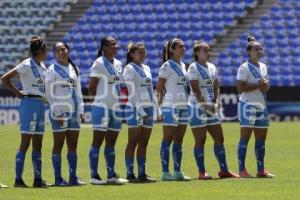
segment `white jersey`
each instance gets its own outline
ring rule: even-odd
[[[187,92],[187,81],[185,64],[182,61],[180,64],[172,60],[168,60],[163,64],[159,70],[159,78],[167,79],[164,86],[166,90],[165,97],[164,96],[163,106],[166,107],[186,108],[187,106],[188,95]]]
[[[57,63],[50,66],[47,71],[46,76],[46,92],[48,101],[52,112],[53,112],[56,118],[66,112],[72,113],[77,111],[80,115],[84,113],[84,107],[81,88],[80,80],[71,64],[67,66],[63,66]]]
[[[128,104],[133,106],[136,107],[139,113],[142,117],[147,115],[143,109],[144,108],[150,107],[154,107],[159,114],[161,112],[158,108],[158,104],[153,89],[151,72],[149,66],[143,64],[139,65],[133,63],[129,63],[125,68],[123,75],[127,86],[129,96],[128,97]]]
[[[205,100],[208,103],[215,103],[215,98],[214,83],[218,78],[217,70],[214,64],[207,62],[207,67],[202,65],[197,62],[194,62],[189,66],[188,71],[188,79],[191,80],[198,80],[200,89],[201,95]],[[198,101],[195,94],[194,94],[191,89],[191,94],[189,98],[189,105],[194,105],[192,104],[198,103]]]
[[[22,89],[21,93],[24,95],[30,95],[28,94],[35,95],[39,95],[43,97],[44,99],[45,95],[45,74],[46,68],[42,61],[40,65],[36,64],[32,58],[27,58],[29,59],[26,59],[21,63],[16,66],[15,69],[18,73],[20,76],[21,83],[22,85]]]
[[[106,57],[101,56],[94,62],[90,70],[90,77],[95,77],[99,79],[94,100],[93,105],[98,106],[103,106],[112,109],[119,109],[120,103],[121,94],[120,91],[120,85],[122,78],[123,80],[122,73],[122,65],[120,61],[114,58],[113,64],[105,58]]]
[[[269,80],[268,72],[267,70],[267,66],[263,63],[259,62],[259,67],[254,65],[247,61],[241,65],[238,70],[237,76],[237,80],[244,81],[249,85],[253,84],[258,84],[261,79],[264,79]],[[242,92],[239,99],[240,101],[255,104],[261,105],[264,108],[266,105],[266,101],[265,94],[264,94],[258,89],[255,90],[247,92]]]

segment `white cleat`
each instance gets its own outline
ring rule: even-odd
[[[90,183],[93,185],[103,185],[107,184],[107,181],[105,180],[100,179],[96,178],[92,178],[91,180],[90,178]]]
[[[112,177],[107,179],[107,184],[120,185],[122,185],[127,183],[130,182],[126,179],[121,178],[117,177]]]

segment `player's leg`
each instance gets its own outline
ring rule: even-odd
[[[177,128],[176,126],[170,126],[164,125],[163,128],[163,136],[161,144],[160,153],[162,169],[162,180],[168,181],[169,180],[174,180],[173,176],[169,173],[169,162],[170,150],[170,146],[173,140],[173,136],[176,132]]]
[[[214,149],[215,157],[217,158],[220,168],[219,177],[222,178],[237,178],[240,176],[236,174],[229,171],[228,168],[226,158],[226,156],[224,144],[224,139],[222,127],[220,123],[217,124],[213,125],[208,125],[207,128],[208,131],[212,137],[214,141]]]
[[[68,184],[63,178],[61,172],[61,151],[62,151],[66,135],[66,132],[64,131],[60,132],[53,132],[53,138],[54,144],[53,142],[52,157],[52,163],[54,171],[55,181],[55,185],[58,186],[67,186]]]
[[[243,178],[250,178],[253,176],[248,173],[248,172],[245,165],[247,149],[248,143],[251,137],[251,136],[253,129],[254,128],[245,127],[241,127],[240,130],[240,138],[239,143],[237,149],[238,159],[239,171],[239,175]]]

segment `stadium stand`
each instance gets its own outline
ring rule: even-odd
[[[300,41],[299,36],[300,30],[299,26],[300,20],[300,1],[292,0],[280,0],[258,21],[252,25],[248,32],[242,33],[238,39],[230,44],[228,48],[224,50],[214,61],[220,69],[221,79],[223,85],[231,86],[235,85],[236,71],[239,65],[247,59],[247,55],[245,49],[247,43],[246,38],[249,33],[256,37],[256,39],[263,44],[264,52],[264,61],[269,67],[271,85],[276,86],[300,86]]]
[[[31,35],[40,35],[44,33],[49,29],[54,22],[61,21],[58,14],[61,12],[69,9],[69,4],[76,1],[72,0],[38,0],[40,1],[32,0],[1,0],[0,3],[0,50],[0,72],[6,71],[14,66],[24,58],[24,54],[28,47],[28,43]]]
[[[173,37],[177,36],[183,39],[186,45],[186,61],[189,62],[192,54],[191,48],[194,40],[204,39],[212,44],[215,36],[223,34],[227,26],[233,25],[236,21],[236,17],[242,17],[245,13],[245,8],[250,7],[255,5],[255,0],[250,0],[242,1],[232,0],[221,1],[215,0],[210,1],[202,0],[167,0],[163,1],[157,0],[152,1],[146,0],[121,0],[117,1],[109,0],[105,1],[95,0],[89,10],[78,21],[70,30],[63,40],[69,44],[72,50],[71,55],[75,63],[81,67],[82,81],[85,86],[88,81],[88,70],[96,57],[97,49],[101,39],[106,35],[114,35],[119,41],[120,45],[120,49],[117,56],[123,61],[126,56],[126,45],[131,41],[143,41],[146,45],[148,57],[146,62],[152,69],[154,80],[154,85],[157,80],[158,69],[161,63],[161,52],[163,47],[164,41]],[[49,63],[53,62],[53,52],[49,53]]]

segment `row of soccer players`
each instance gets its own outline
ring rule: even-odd
[[[143,63],[147,53],[143,43],[132,43],[128,45],[127,61],[124,70],[120,61],[115,58],[118,48],[116,39],[110,36],[102,39],[97,58],[90,69],[89,95],[93,98],[92,114],[93,132],[93,139],[89,154],[91,178],[90,184],[123,184],[129,182],[155,182],[155,179],[147,175],[145,171],[147,145],[152,131],[154,111],[158,114],[158,119],[163,125],[163,135],[160,152],[162,169],[162,180],[166,181],[181,180],[192,180],[181,171],[182,149],[182,144],[188,123],[191,126],[195,141],[194,154],[198,169],[198,178],[205,180],[213,178],[206,171],[204,163],[204,148],[207,130],[214,140],[214,152],[219,164],[220,171],[217,175],[221,178],[253,177],[246,169],[245,164],[247,145],[253,131],[255,136],[255,148],[257,164],[257,177],[274,177],[264,168],[265,141],[269,123],[265,97],[269,87],[268,75],[266,65],[258,61],[262,55],[262,45],[252,37],[248,38],[247,51],[249,55],[249,59],[240,65],[237,76],[237,88],[240,95],[239,109],[241,130],[238,147],[239,175],[228,170],[225,153],[223,133],[218,112],[220,105],[220,95],[218,75],[215,65],[209,62],[210,54],[210,47],[205,41],[196,41],[193,47],[195,61],[186,69],[185,64],[181,61],[185,52],[184,42],[179,38],[175,38],[167,42],[163,50],[163,63],[159,70],[159,75],[156,90],[157,95],[154,94],[150,67]],[[52,126],[54,142],[52,153],[52,161],[56,186],[81,185],[85,183],[78,178],[76,173],[77,163],[77,143],[79,135],[80,121],[84,119],[83,103],[80,82],[79,70],[70,58],[68,45],[61,42],[56,43],[54,47],[56,62],[46,69],[43,63],[47,56],[47,46],[45,41],[37,36],[33,36],[30,42],[31,57],[27,59],[2,76],[1,81],[21,99],[20,108],[20,117],[21,143],[16,155],[16,170],[15,187],[27,187],[22,178],[25,154],[32,141],[32,159],[34,170],[34,187],[44,187],[48,186],[41,176],[41,149],[44,130],[45,100],[50,104],[50,121]],[[128,101],[125,114],[128,125],[128,142],[125,152],[125,160],[127,171],[127,179],[122,179],[115,171],[115,145],[122,124],[118,107],[121,93],[120,82],[123,78],[128,89]],[[65,139],[68,147],[67,159],[69,166],[69,181],[64,180],[61,173],[61,152]],[[104,153],[107,169],[107,180],[102,180],[98,173],[98,163],[100,147],[105,139]],[[23,90],[19,90],[12,84],[11,79],[19,73]],[[171,143],[174,166],[174,174],[169,173],[169,154]],[[139,176],[135,176],[133,167],[135,150]],[[190,86],[191,93],[189,96],[186,89]]]

